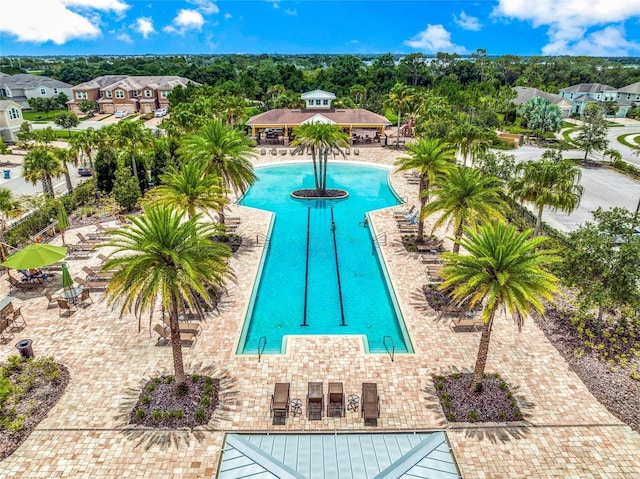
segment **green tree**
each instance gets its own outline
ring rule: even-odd
[[[398,113],[396,146],[399,146],[400,129],[401,121],[401,116],[408,101],[410,101],[414,93],[412,89],[409,87],[400,83],[396,83],[386,97],[384,103],[385,108],[395,109]]]
[[[470,158],[472,165],[477,156],[487,151],[490,145],[489,132],[466,121],[457,125],[449,134],[449,141],[456,145],[463,159],[463,165],[467,166],[467,159]]]
[[[0,186],[0,250],[2,261],[6,260],[4,232],[7,230],[7,220],[18,217],[22,212],[21,202],[15,199],[11,190]]]
[[[448,222],[452,223],[454,238],[453,252],[458,253],[460,245],[460,240],[466,227],[470,226],[474,228],[483,223],[503,219],[503,213],[505,206],[497,178],[485,175],[475,169],[462,166],[452,169],[449,173],[438,178],[439,189],[434,192],[435,199],[424,207],[420,215],[424,217],[437,213],[441,213],[434,225],[433,230]]]
[[[337,152],[344,155],[343,149],[348,147],[348,135],[335,125],[322,123],[308,123],[300,126],[294,132],[294,139],[291,145],[295,147],[294,152],[304,151],[311,153],[314,173],[315,187],[317,194],[321,196],[326,196],[326,179],[328,159],[329,154],[333,152]]]
[[[97,199],[99,195],[99,188],[97,178],[97,172],[94,166],[92,154],[99,145],[102,137],[105,135],[102,130],[97,131],[90,127],[79,132],[71,138],[69,142],[72,148],[76,153],[75,157],[77,158],[79,152],[80,159],[85,167],[84,155],[87,155],[89,166],[91,170],[94,183],[94,198]]]
[[[80,121],[77,115],[70,111],[66,111],[68,112],[63,112],[59,114],[55,121],[56,124],[63,128],[67,129],[68,133],[68,137],[71,138],[70,130],[75,127],[79,125]]]
[[[107,304],[121,304],[121,315],[134,312],[139,319],[147,312],[151,314],[160,302],[169,317],[173,360],[176,386],[181,389],[185,383],[185,376],[178,316],[185,304],[192,307],[200,297],[207,303],[211,302],[211,288],[220,286],[230,276],[227,261],[231,254],[228,246],[210,240],[215,233],[214,228],[201,222],[201,217],[186,218],[183,214],[162,206],[145,207],[143,215],[129,217],[132,224],[114,232],[109,245],[114,248],[113,254],[104,267],[115,272],[106,289]]]
[[[605,150],[608,143],[607,136],[608,128],[606,119],[604,117],[602,109],[595,103],[589,103],[584,111],[583,118],[583,126],[576,137],[575,142],[585,153],[584,160],[586,161],[588,156],[592,151]]]
[[[116,172],[116,178],[113,185],[112,193],[114,198],[119,205],[126,210],[130,210],[135,207],[141,196],[140,186],[138,180],[132,176],[128,167],[122,165],[117,167]]]
[[[493,323],[500,307],[514,316],[519,329],[525,318],[532,312],[542,313],[544,309],[543,300],[549,300],[557,290],[557,277],[545,270],[546,266],[558,260],[552,251],[542,247],[546,237],[530,238],[531,230],[519,233],[515,227],[501,222],[490,222],[476,229],[466,229],[466,237],[455,241],[469,253],[464,255],[450,253],[444,254],[445,264],[442,273],[444,280],[440,289],[452,289],[452,296],[457,303],[468,303],[471,310],[477,305],[483,305],[482,319],[483,327],[471,387],[471,392],[480,392],[488,354]]]
[[[605,312],[630,308],[640,313],[640,235],[633,233],[635,218],[631,211],[619,207],[605,211],[600,208],[593,213],[594,222],[588,222],[568,235],[567,246],[563,251],[563,260],[561,267],[563,281],[570,287],[576,288],[578,303],[584,311],[593,307],[597,308],[596,334],[600,333]]]
[[[52,180],[53,177],[57,177],[63,174],[63,168],[60,161],[51,151],[41,147],[39,147],[30,151],[25,155],[23,163],[23,176],[26,181],[34,185],[40,180],[42,183],[44,195],[53,198],[55,195]]]
[[[158,204],[181,211],[186,211],[189,218],[195,217],[198,209],[202,210],[208,215],[210,210],[220,211],[226,204],[227,193],[221,186],[221,178],[207,171],[207,165],[202,162],[192,161],[181,164],[177,170],[173,169],[160,176],[161,184],[149,192],[149,196],[153,204]]]
[[[541,97],[536,97],[529,100],[524,104],[522,112],[522,118],[526,121],[527,127],[534,130],[538,130],[538,134],[539,138],[543,138],[545,132],[549,131],[558,132],[562,124],[562,116],[560,108],[556,105],[551,103],[546,99]]]
[[[69,102],[69,98],[68,97],[64,92],[60,92],[55,99],[57,99],[56,100],[58,104],[58,108],[62,109],[66,109],[67,107],[67,103]]]
[[[430,188],[432,184],[438,176],[448,172],[455,166],[455,154],[451,145],[439,139],[424,138],[415,143],[411,143],[406,147],[409,152],[409,156],[398,159],[394,164],[398,167],[396,171],[404,171],[417,170],[420,175],[419,191],[420,205],[421,212],[429,201]],[[424,220],[421,214],[418,225],[417,240],[422,242],[424,233]]]
[[[61,165],[62,171],[65,177],[65,181],[68,193],[71,194],[73,191],[73,187],[71,179],[69,170],[68,169],[67,162],[72,161],[73,151],[69,149],[63,148],[54,148],[50,150],[58,159]]]
[[[152,148],[154,143],[154,139],[150,130],[144,127],[142,123],[131,121],[127,121],[118,123],[108,130],[113,146],[127,154],[130,158],[133,175],[139,182],[138,170],[136,158],[143,155],[147,150]]]
[[[581,171],[567,160],[557,161],[550,159],[541,160],[521,163],[516,167],[516,175],[509,185],[509,193],[517,201],[527,201],[533,203],[537,211],[537,217],[535,231],[536,235],[540,234],[542,225],[542,217],[543,211],[546,206],[565,212],[570,213],[578,207],[584,188],[579,184],[581,177]]]
[[[86,115],[88,113],[94,110],[95,108],[95,102],[84,99],[84,100],[80,101],[78,105],[78,109],[83,113]]]
[[[222,187],[226,190],[231,190],[239,194],[244,193],[257,179],[249,159],[256,154],[250,146],[248,138],[239,131],[229,129],[221,120],[210,120],[195,134],[185,136],[178,150],[178,154],[187,162],[196,161],[203,161],[207,167],[208,172],[222,178]],[[224,212],[222,207],[219,211],[220,221],[224,225]]]

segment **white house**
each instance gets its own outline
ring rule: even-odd
[[[64,82],[46,77],[42,76],[26,74],[20,74],[12,75],[0,74],[0,95],[12,100],[19,104],[22,108],[29,109],[29,99],[34,98],[54,98],[63,92],[70,100],[72,96],[72,86]]]
[[[12,143],[16,141],[16,137],[15,135],[23,121],[21,105],[12,100],[0,100],[0,135],[4,140]]]
[[[331,102],[336,98],[335,94],[321,90],[314,90],[312,91],[303,93],[301,97],[306,103],[306,109],[331,109]]]
[[[626,117],[628,110],[634,107],[640,107],[640,82],[637,82],[618,89],[610,86],[597,83],[585,83],[571,86],[560,90],[560,95],[572,103],[572,113],[582,114],[587,104],[595,102],[612,102],[616,109],[615,117],[622,118]]]

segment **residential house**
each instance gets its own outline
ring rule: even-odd
[[[68,104],[69,110],[79,113],[79,105],[83,100],[96,101],[97,108],[100,113],[112,113],[123,110],[129,113],[151,113],[160,108],[168,108],[169,104],[168,96],[176,86],[186,87],[189,83],[198,84],[186,78],[175,76],[145,76],[105,75],[73,87],[72,99]]]
[[[615,116],[618,117],[625,117],[630,105],[620,101],[617,89],[608,85],[597,83],[580,83],[582,84],[573,85],[560,90],[560,95],[571,102],[573,104],[571,113],[582,115],[587,105],[591,103],[613,102],[618,107]]]
[[[251,134],[258,144],[281,144],[285,145],[292,140],[293,130],[302,124],[315,123],[324,123],[335,124],[347,132],[353,144],[368,143],[380,143],[383,139],[385,127],[391,124],[385,117],[363,109],[337,109],[331,107],[331,101],[336,98],[334,94],[320,90],[302,93],[301,98],[306,102],[307,108],[297,109],[275,109],[253,116],[245,124],[251,128]]]
[[[0,74],[0,95],[17,103],[24,109],[30,108],[29,103],[29,99],[34,98],[56,98],[60,93],[64,93],[70,99],[72,95],[72,86],[68,83],[42,76],[27,74],[20,74],[12,75]]]
[[[16,134],[24,120],[22,116],[22,108],[20,104],[12,100],[0,100],[0,136],[6,141],[12,143],[16,141]]]
[[[513,88],[517,95],[513,101],[513,104],[519,107],[528,101],[533,98],[540,97],[547,99],[551,103],[556,105],[560,108],[563,119],[570,116],[573,106],[571,102],[560,95],[548,93],[545,92],[536,88],[518,86]]]
[[[632,107],[640,108],[640,81],[621,88],[615,91],[615,100],[617,108],[616,117],[624,118]]]

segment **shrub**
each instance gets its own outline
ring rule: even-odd
[[[209,406],[211,402],[211,399],[209,395],[203,394],[200,399],[200,401],[199,405],[204,408],[205,408]]]
[[[205,420],[206,418],[206,413],[204,409],[204,408],[201,407],[195,410],[194,415],[195,419],[201,422]]]
[[[128,168],[122,167],[116,171],[116,179],[113,186],[112,193],[114,198],[119,205],[126,210],[130,210],[135,207],[141,196],[140,186],[138,180],[132,176]]]
[[[477,422],[477,421],[479,417],[478,412],[475,410],[470,410],[469,413],[469,418],[471,422]]]
[[[136,419],[140,420],[144,418],[145,416],[145,411],[142,409],[137,409],[135,415]]]
[[[149,405],[151,400],[149,395],[145,395],[140,398],[140,403],[144,405]]]
[[[163,411],[157,409],[152,411],[152,418],[157,421],[161,420],[163,417]]]

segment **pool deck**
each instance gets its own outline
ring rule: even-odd
[[[527,420],[517,427],[500,424],[448,424],[438,405],[430,377],[455,370],[468,371],[474,366],[480,334],[452,332],[427,305],[420,290],[427,278],[416,254],[407,254],[401,246],[392,213],[403,206],[373,212],[371,217],[376,233],[387,232],[388,240],[382,251],[416,354],[396,355],[394,363],[386,354],[364,354],[359,340],[348,337],[296,337],[290,340],[286,354],[262,356],[235,354],[263,247],[242,247],[230,261],[237,280],[229,285],[219,311],[208,318],[194,347],[182,349],[189,372],[210,366],[226,376],[222,393],[223,405],[207,427],[197,431],[148,431],[126,428],[125,417],[143,382],[152,374],[172,371],[171,347],[158,347],[143,318],[142,332],[138,332],[136,319],[129,315],[122,318],[104,303],[101,293],[91,293],[96,303],[66,318],[58,318],[58,308],[47,309],[47,301],[40,292],[13,293],[29,325],[10,342],[0,346],[0,360],[14,354],[17,339],[31,338],[36,355],[52,355],[69,369],[72,379],[60,401],[14,454],[0,464],[0,477],[27,478],[84,478],[215,477],[225,431],[323,432],[445,430],[464,478],[640,478],[640,436],[600,406],[531,319],[519,334],[513,323],[501,317],[494,327],[486,372],[499,372],[512,386]],[[377,381],[381,399],[381,416],[376,427],[365,427],[359,413],[348,412],[346,417],[308,421],[305,415],[288,418],[285,426],[274,426],[269,415],[269,401],[275,382],[291,382],[291,397],[305,399],[308,381],[323,381],[326,390],[328,381],[344,381],[346,394],[360,394],[361,382]],[[267,231],[271,213],[234,205],[233,212],[243,218],[238,232],[250,243]],[[349,159],[389,165],[402,153],[376,148],[361,148],[360,155]],[[417,185],[408,185],[401,174],[392,175],[392,184],[399,195],[417,201]],[[81,266],[98,264],[95,254],[92,259],[69,261],[72,277],[81,274]],[[259,156],[254,163],[290,161],[291,156]],[[0,298],[8,295],[8,282],[0,280]],[[79,231],[94,231],[91,226]]]

